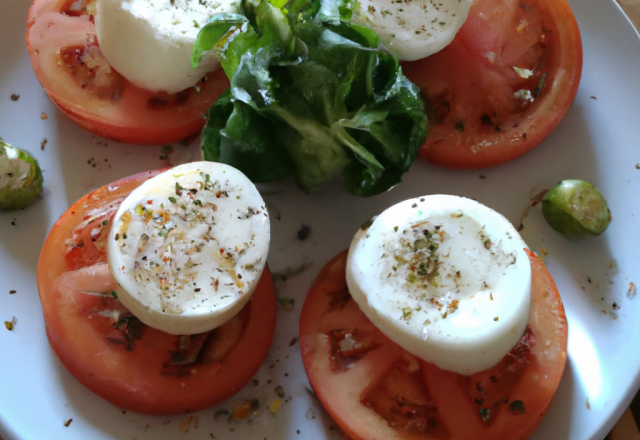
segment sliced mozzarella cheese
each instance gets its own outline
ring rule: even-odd
[[[411,353],[444,369],[467,375],[487,369],[501,360],[519,341],[527,325],[530,301],[531,267],[524,249],[526,245],[513,227],[504,217],[487,207],[469,199],[444,195],[433,195],[402,202],[388,209],[376,218],[368,229],[359,231],[350,247],[347,266],[347,283],[353,297],[367,317],[387,336]]]
[[[99,46],[110,65],[135,85],[149,90],[175,93],[195,85],[206,73],[215,70],[219,65],[219,59],[211,50],[204,53],[198,69],[192,69],[190,62],[191,54],[199,30],[213,14],[224,12],[238,12],[237,3],[232,0],[97,0],[97,11],[95,19],[96,29]]]
[[[141,185],[125,199],[114,217],[108,243],[108,261],[110,270],[118,285],[117,295],[124,305],[145,324],[171,334],[196,334],[218,327],[236,315],[248,301],[258,282],[266,262],[270,239],[269,218],[264,202],[254,185],[239,171],[227,165],[210,162],[198,162],[182,165],[160,174]]]
[[[356,3],[354,19],[358,22],[372,28],[378,33],[382,45],[390,52],[402,60],[415,60],[427,57],[441,50],[451,42],[466,19],[473,0],[440,0],[436,2],[429,0],[358,0]]]

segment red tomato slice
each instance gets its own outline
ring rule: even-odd
[[[157,93],[136,87],[111,68],[99,49],[93,18],[87,10],[88,0],[34,0],[28,14],[27,29],[27,45],[32,65],[37,78],[55,104],[70,118],[85,129],[102,136],[120,141],[138,144],[159,144],[180,141],[198,133],[204,125],[205,120],[203,115],[229,84],[221,68],[210,74],[198,84],[199,92],[192,88],[175,94]]]
[[[118,181],[90,193],[79,200],[57,221],[45,242],[38,262],[37,281],[49,342],[61,361],[71,374],[89,389],[117,406],[137,412],[153,414],[169,414],[199,410],[225,400],[241,389],[254,375],[266,357],[275,329],[277,306],[275,293],[270,274],[266,268],[250,301],[238,315],[222,326],[208,333],[187,337],[170,335],[146,326],[130,314],[118,300],[109,294],[114,285],[106,264],[105,242],[112,219],[122,200],[135,188],[158,172],[147,172]]]
[[[440,52],[420,61],[402,64],[404,73],[420,87],[427,101],[430,129],[427,139],[420,151],[420,156],[435,164],[458,168],[478,168],[496,165],[518,157],[536,146],[556,127],[567,111],[577,91],[582,71],[582,49],[579,29],[569,5],[563,0],[479,0],[472,6],[468,19],[452,43]],[[513,96],[530,91],[533,101]]]
[[[468,377],[442,370],[413,356],[387,338],[364,315],[350,296],[345,280],[346,250],[328,263],[318,276],[303,306],[300,324],[300,340],[303,363],[310,382],[320,401],[349,438],[367,440],[524,440],[532,433],[546,411],[556,390],[563,372],[566,359],[567,327],[563,306],[554,281],[538,258],[529,252],[533,274],[531,310],[527,330],[518,345],[497,365],[487,370]]]

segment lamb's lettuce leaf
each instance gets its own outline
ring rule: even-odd
[[[300,187],[307,192],[313,191],[334,177],[341,176],[351,192],[361,196],[371,196],[387,190],[399,182],[414,160],[427,132],[427,120],[419,89],[403,75],[397,58],[378,51],[378,37],[371,29],[345,21],[341,17],[319,14],[320,4],[316,1],[291,0],[284,6],[282,0],[243,0],[242,7],[244,14],[215,14],[201,30],[193,52],[192,63],[197,66],[201,54],[207,50],[217,50],[221,57],[221,64],[232,85],[208,112],[202,141],[203,159],[225,162],[239,169],[255,182],[271,180],[293,174]]]

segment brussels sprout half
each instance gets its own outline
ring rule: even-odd
[[[28,153],[12,146],[3,141],[0,137],[0,210],[12,210],[24,208],[38,198],[43,189],[43,177],[42,172],[36,160]]]
[[[542,212],[546,220],[551,227],[573,241],[589,235],[600,235],[609,225],[611,218],[611,214],[606,200],[599,190],[589,183],[582,180],[563,180],[546,194],[542,202]]]

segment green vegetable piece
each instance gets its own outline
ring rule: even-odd
[[[542,212],[546,220],[551,227],[573,241],[589,235],[600,235],[608,226],[611,220],[611,214],[606,199],[594,186],[587,182],[580,180],[564,180],[546,194],[542,202]]]
[[[514,414],[521,414],[525,413],[525,405],[523,401],[521,400],[515,400],[509,404],[509,410]]]
[[[282,8],[286,5],[288,1],[286,0],[270,0],[268,1],[272,4],[277,8]]]
[[[191,57],[191,65],[194,69],[200,64],[202,53],[206,50],[212,50],[216,44],[225,38],[233,28],[238,28],[248,21],[244,16],[237,14],[225,13],[214,15],[204,27],[199,31]]]
[[[289,298],[284,297],[279,299],[279,303],[280,305],[283,309],[288,311],[293,309],[295,299]]]
[[[202,139],[202,153],[205,160],[223,162],[241,170],[254,182],[262,182],[292,175],[303,192],[313,192],[334,178],[341,177],[350,192],[360,196],[372,196],[387,190],[401,182],[402,175],[409,169],[425,139],[428,125],[420,90],[403,75],[398,59],[378,51],[378,36],[373,30],[346,20],[348,2],[337,1],[326,7],[318,1],[289,0],[286,4],[280,0],[261,1],[243,0],[241,5],[245,16],[214,15],[202,29],[193,51],[193,63],[197,63],[202,52],[213,49],[220,54],[222,67],[230,80],[231,88],[225,92],[208,112]]]
[[[43,177],[42,172],[36,160],[28,153],[12,146],[4,141],[0,137],[0,209],[5,210],[14,210],[23,208],[30,204],[39,197],[43,189]]]

